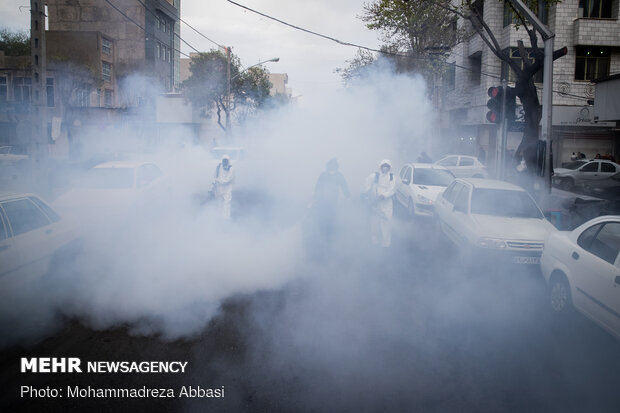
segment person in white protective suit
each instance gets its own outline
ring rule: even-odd
[[[216,198],[219,199],[220,205],[224,218],[228,219],[231,215],[231,206],[233,186],[235,178],[235,171],[230,161],[230,157],[228,155],[224,155],[221,161],[218,165],[215,172],[214,187],[214,193]]]
[[[366,181],[366,190],[365,194],[370,208],[370,221],[371,239],[373,244],[382,246],[388,248],[391,244],[391,230],[393,210],[393,197],[395,193],[395,179],[391,169],[391,162],[385,158],[379,165],[380,170],[370,175]]]

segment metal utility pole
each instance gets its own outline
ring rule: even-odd
[[[549,30],[525,4],[520,0],[508,0],[534,27],[541,35],[544,41],[544,57],[542,107],[542,139],[545,143],[545,158],[543,164],[543,172],[542,176],[537,176],[535,184],[535,189],[540,189],[540,202],[543,207],[551,190],[551,174],[552,170],[551,159],[552,114],[552,96],[554,40],[555,34]]]
[[[46,45],[45,30],[46,22],[45,5],[38,0],[30,0],[31,12],[31,59],[32,71],[31,108],[30,112],[31,120],[31,135],[29,145],[29,150],[30,156],[33,161],[33,172],[39,177],[44,176],[44,169],[46,164],[48,152],[47,119],[47,97],[46,88],[47,84],[46,57]]]

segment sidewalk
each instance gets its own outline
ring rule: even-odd
[[[571,230],[589,220],[602,215],[619,214],[617,202],[607,200],[582,194],[565,191],[557,188],[552,188],[548,207],[543,212],[547,215],[552,223],[560,230]]]

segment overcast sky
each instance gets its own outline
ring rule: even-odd
[[[341,87],[340,77],[333,72],[337,68],[346,66],[345,60],[355,57],[356,49],[335,43],[286,26],[243,9],[225,0],[181,0],[181,18],[218,44],[231,46],[234,53],[240,57],[242,64],[246,67],[274,57],[280,57],[279,63],[268,63],[267,67],[271,73],[287,73],[294,96],[315,96],[323,92]],[[318,0],[301,2],[285,0],[236,0],[241,4],[297,26],[345,41],[371,47],[378,47],[377,33],[369,31],[357,16],[361,14],[364,0]],[[23,0],[0,1],[0,25],[14,29],[27,29],[29,24],[28,1]],[[207,51],[217,46],[181,23],[181,37],[198,50]],[[181,51],[187,54],[192,50],[182,43]],[[118,4],[138,0],[110,0]]]

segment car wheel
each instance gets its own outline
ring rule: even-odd
[[[567,315],[572,309],[572,301],[570,287],[566,278],[563,274],[557,273],[553,275],[549,284],[549,303],[554,314],[561,315]]]
[[[408,200],[408,204],[407,208],[408,214],[410,218],[414,218],[415,216],[415,208],[413,200],[410,197]]]
[[[563,190],[570,191],[574,186],[574,180],[570,178],[564,178],[560,181],[559,187]]]

